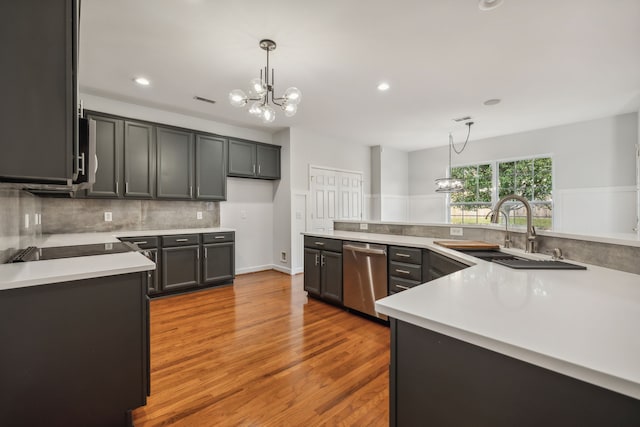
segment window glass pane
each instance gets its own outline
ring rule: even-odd
[[[499,195],[500,198],[505,196],[514,192],[515,188],[515,162],[504,162],[499,163],[498,167]]]

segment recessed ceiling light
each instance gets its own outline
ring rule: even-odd
[[[486,100],[483,104],[486,106],[492,106],[500,103],[501,101],[501,99],[488,99],[490,100]]]
[[[479,0],[478,6],[481,11],[489,11],[494,9],[502,5],[503,1],[504,0]]]
[[[142,77],[136,77],[135,79],[134,77],[134,82],[142,86],[148,86],[150,85],[150,81],[146,78]]]
[[[388,83],[384,82],[381,82],[377,87],[378,90],[381,91],[385,91],[389,89],[390,87]]]

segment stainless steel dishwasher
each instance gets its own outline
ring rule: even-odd
[[[374,305],[375,301],[388,295],[387,278],[387,246],[357,242],[343,242],[343,303],[346,307],[386,320],[387,316],[376,313]]]

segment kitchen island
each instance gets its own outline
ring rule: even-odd
[[[430,238],[338,231],[311,234],[319,237],[421,247],[473,265],[468,268],[377,301],[376,310],[392,318],[391,409],[392,425],[410,425],[415,421],[494,425],[537,424],[563,420],[583,420],[588,425],[601,424],[605,419],[609,425],[639,424],[640,415],[640,339],[637,330],[640,319],[640,275],[588,265],[585,271],[514,270],[435,245]],[[561,409],[571,410],[563,414]]]

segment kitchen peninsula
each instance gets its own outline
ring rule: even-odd
[[[587,425],[636,425],[640,420],[640,344],[636,328],[640,321],[640,276],[592,265],[583,271],[515,270],[467,256],[459,252],[435,245],[432,238],[335,230],[327,233],[306,233],[315,237],[424,248],[473,266],[377,301],[376,310],[390,317],[392,330],[390,387],[391,425],[413,425],[417,422],[487,425],[542,425],[554,422]]]

